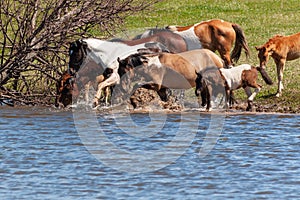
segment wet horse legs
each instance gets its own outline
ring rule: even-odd
[[[107,79],[100,83],[99,83],[97,91],[93,101],[93,107],[94,107],[98,106],[99,100],[102,94],[102,89],[104,89],[106,87],[114,85],[120,80],[120,78],[118,74],[118,73],[115,72],[111,74]]]
[[[250,87],[248,87],[248,86],[244,88],[245,91],[247,95],[248,99],[248,105],[246,109],[248,111],[252,111],[253,101],[256,96],[261,89],[261,86],[257,84],[253,93],[251,91]]]

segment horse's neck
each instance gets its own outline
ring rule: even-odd
[[[87,40],[88,44],[88,55],[98,63],[102,63],[107,67],[118,70],[117,69],[118,67],[117,58],[123,59],[131,54],[137,53],[137,50],[143,48],[144,44],[137,45],[133,46],[129,46],[125,44],[118,42],[113,42],[100,40],[90,39],[91,40]]]

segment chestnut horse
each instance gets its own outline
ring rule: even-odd
[[[130,85],[130,80],[138,76],[143,77],[138,81],[138,86],[157,91],[163,101],[167,101],[166,88],[175,89],[188,89],[196,86],[195,83],[196,76],[195,71],[200,71],[207,67],[211,67],[220,68],[224,67],[224,64],[220,58],[213,52],[207,49],[198,49],[196,50],[188,51],[176,54],[167,53],[151,54],[141,55],[143,54],[134,54],[122,60],[119,59],[119,71],[127,72],[127,77],[121,81],[120,86],[130,94],[127,90],[131,90]],[[125,85],[121,82],[126,80]]]
[[[238,88],[243,88],[248,98],[248,102],[247,111],[252,110],[253,101],[257,94],[261,89],[263,85],[257,84],[258,70],[266,83],[270,85],[272,81],[264,69],[260,67],[255,67],[248,64],[243,64],[230,69],[221,68],[217,74],[222,76],[224,87],[226,92],[226,107],[229,108],[229,103],[230,91],[240,89]],[[210,73],[203,71],[197,74],[196,83],[196,94],[203,90],[207,89],[208,93],[207,94],[207,102],[210,103],[210,99],[212,95],[216,95],[217,92],[213,90],[223,82],[215,79]],[[252,94],[250,87],[256,88]],[[207,104],[207,111],[210,110],[210,106],[211,105]]]
[[[243,31],[241,27],[237,24],[217,19],[205,21],[196,24],[182,27],[180,26],[167,26],[166,29],[170,30],[180,35],[187,40],[189,46],[190,44],[189,51],[195,44],[198,46],[202,46],[202,48],[210,49],[212,52],[218,51],[221,57],[225,61],[225,66],[230,67],[233,65],[232,60],[236,62],[239,60],[241,54],[242,48],[244,49],[247,57],[249,56],[249,48]],[[234,48],[230,56],[230,54],[234,41],[235,43]]]
[[[78,88],[76,84],[74,84],[74,76],[73,76],[67,71],[65,71],[61,76],[61,78],[57,81],[56,86],[57,92],[56,90],[57,95],[55,101],[55,106],[58,107],[59,107],[61,103],[64,107],[72,103],[72,98],[76,98],[79,94],[79,92]]]
[[[260,61],[260,67],[266,67],[266,65],[269,59],[269,56],[271,56],[276,64],[278,81],[278,88],[276,96],[278,97],[282,95],[282,90],[284,89],[282,81],[283,81],[283,73],[286,61],[294,60],[300,57],[300,31],[299,33],[288,36],[276,35],[268,40],[265,44],[255,48],[258,52],[258,57]]]
[[[58,107],[62,104],[65,107],[73,103],[74,99],[76,101],[79,96],[80,92],[83,88],[84,86],[85,90],[85,94],[84,98],[87,103],[89,102],[89,90],[91,85],[96,89],[97,85],[103,81],[112,73],[111,69],[107,68],[104,72],[104,73],[98,76],[96,76],[94,81],[90,81],[86,76],[80,76],[76,77],[72,75],[67,71],[66,71],[62,74],[60,79],[57,81],[56,85],[57,89],[57,93],[55,102],[55,106]],[[104,89],[104,97],[105,104],[108,104],[108,99],[110,95],[110,90],[113,88],[107,87],[105,88]],[[84,75],[88,74],[85,71]],[[92,67],[88,68],[92,70]],[[80,73],[81,75],[81,70]]]

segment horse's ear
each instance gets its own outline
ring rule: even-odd
[[[195,72],[197,76],[197,77],[202,78],[202,76],[201,72],[197,72],[195,69]]]
[[[144,56],[141,56],[140,59],[143,64],[148,64],[148,58]]]
[[[257,51],[261,51],[261,49],[264,53],[266,51],[266,47],[263,45],[261,46],[257,46],[255,47]]]
[[[121,59],[118,57],[117,59],[118,63],[121,63]]]
[[[82,40],[81,38],[81,45],[86,49],[88,46],[87,42]]]

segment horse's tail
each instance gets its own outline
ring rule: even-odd
[[[236,63],[239,59],[241,54],[242,48],[245,50],[246,57],[248,58],[250,54],[249,48],[247,43],[245,35],[241,27],[237,24],[232,24],[232,26],[236,34],[235,46],[231,54],[231,59],[233,59]]]
[[[256,68],[260,73],[261,74],[263,79],[266,83],[266,84],[271,85],[273,84],[273,81],[272,80],[264,69],[265,68],[260,67],[256,67]]]

